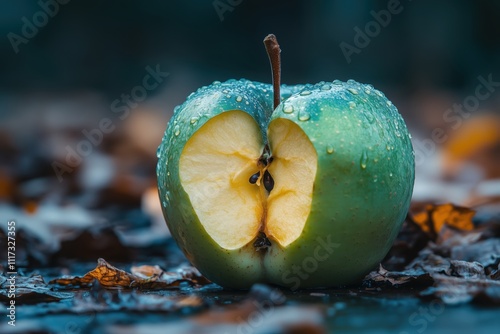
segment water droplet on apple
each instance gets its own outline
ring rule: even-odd
[[[327,91],[331,89],[331,86],[327,84],[325,84],[321,86],[321,90],[323,91]]]
[[[157,149],[156,154],[157,158],[160,158],[161,154],[161,149],[162,145],[159,145]]]
[[[179,111],[180,107],[179,105],[175,107],[173,111],[174,115]]]
[[[369,123],[374,123],[375,119],[375,118],[372,112],[368,111],[365,111],[365,115]]]
[[[301,111],[299,114],[298,119],[301,121],[306,121],[310,119],[310,115],[309,113],[305,111]]]
[[[225,94],[228,94],[229,92],[229,90],[228,89],[224,89],[222,92]]]
[[[180,130],[179,125],[176,125],[174,128],[174,135],[177,136],[180,134]]]
[[[247,101],[244,102],[246,103],[244,104],[249,105],[249,102]]]
[[[412,137],[411,133],[408,133],[408,138],[411,139],[412,139]]]
[[[389,177],[392,177],[394,175],[391,173],[389,173]]]
[[[237,96],[236,99],[237,102],[240,102],[244,99],[240,96]]]
[[[340,80],[336,79],[331,83],[334,85],[341,85],[342,83]]]
[[[288,114],[293,113],[294,109],[292,105],[288,104],[284,106],[283,111],[283,112]]]
[[[384,97],[384,94],[378,90],[374,90],[376,94],[380,97]]]
[[[359,92],[357,92],[359,91],[353,88],[348,88],[348,91],[355,95],[358,95]]]
[[[352,101],[350,101],[349,104],[350,109],[354,109],[356,107],[356,103]]]
[[[387,106],[390,107],[393,105],[391,101],[387,100],[389,101],[386,101]]]
[[[311,94],[311,91],[307,90],[305,90],[301,92],[300,93],[301,96],[306,96]]]
[[[194,117],[191,117],[190,122],[191,125],[193,125],[197,123],[199,119],[200,118],[196,116],[192,116]]]
[[[229,99],[231,96],[232,95],[227,94],[226,97],[227,98]]]
[[[370,95],[371,94],[371,90],[367,88],[365,88],[364,92],[368,95]]]
[[[167,205],[166,201],[162,201],[162,205],[165,209]]]
[[[391,150],[391,147],[388,143],[386,146],[386,150],[389,151]]]
[[[218,85],[222,83],[219,81],[215,81],[211,84],[216,85]]]
[[[327,145],[326,150],[327,153],[330,154],[334,153],[334,149],[332,145]]]
[[[360,159],[360,166],[362,169],[366,169],[367,165],[368,156],[367,155],[366,151],[363,151]]]

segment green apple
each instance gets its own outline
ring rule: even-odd
[[[293,288],[329,287],[355,283],[380,262],[389,250],[408,210],[414,182],[414,157],[409,133],[401,116],[395,107],[382,93],[371,86],[349,81],[322,82],[314,85],[279,86],[279,80],[274,86],[243,80],[230,80],[224,83],[216,82],[193,93],[181,106],[176,107],[158,151],[157,171],[160,201],[170,231],[187,258],[211,281],[228,288],[247,288],[258,281]]]

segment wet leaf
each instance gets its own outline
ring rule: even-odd
[[[500,286],[500,282],[492,280],[486,279],[455,277],[439,274],[435,274],[433,277],[435,281],[435,286],[429,288],[421,292],[420,295],[425,298],[440,298],[444,303],[452,305],[466,303],[473,301],[476,297],[478,302],[479,302],[488,295],[490,299],[489,302],[500,302],[499,294]]]
[[[364,280],[364,284],[371,287],[376,286],[399,286],[404,285],[410,287],[425,287],[429,286],[433,284],[433,279],[428,273],[421,269],[411,269],[399,272],[391,272],[384,269],[380,264],[378,271],[373,271],[366,276]]]
[[[202,285],[210,283],[207,279],[202,276],[197,269],[190,267],[179,268],[171,272],[166,272],[157,266],[148,266],[132,267],[132,273],[116,268],[108,263],[103,259],[99,258],[97,267],[83,276],[62,277],[48,282],[51,284],[56,284],[62,286],[88,286],[93,284],[96,279],[104,288],[137,288],[145,290],[164,289],[178,287],[181,282],[186,282],[197,285]]]
[[[199,314],[193,316],[168,323],[133,325],[114,325],[107,328],[108,333],[136,333],[140,332],[153,333],[204,333],[208,334],[231,333],[295,333],[326,334],[324,309],[320,306],[282,305],[286,300],[280,290],[258,284],[253,286],[245,299],[238,303],[223,306],[217,305]]]
[[[45,282],[41,275],[24,276],[14,275],[0,275],[0,301],[7,302],[11,299],[8,295],[12,292],[11,287],[12,285],[15,289],[16,303],[20,303],[24,304],[29,303],[52,302],[74,297],[72,293],[60,292],[52,291],[50,287]]]

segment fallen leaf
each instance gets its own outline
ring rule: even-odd
[[[475,228],[472,219],[475,214],[475,211],[471,209],[447,203],[447,204],[436,205],[430,204],[426,205],[424,210],[419,212],[413,213],[411,216],[412,221],[416,223],[422,230],[431,236],[434,241],[442,229],[445,225],[460,230],[469,231]]]
[[[392,272],[385,269],[380,265],[378,271],[373,271],[367,275],[364,279],[364,285],[371,287],[378,286],[400,286],[402,285],[414,287],[425,287],[433,285],[433,279],[428,273],[421,269],[411,269],[399,272]]]
[[[476,297],[478,302],[479,301],[486,296],[493,297],[488,302],[500,302],[499,294],[500,286],[500,282],[488,279],[468,278],[448,276],[440,274],[436,274],[432,276],[435,281],[435,286],[429,288],[421,292],[420,295],[424,298],[438,298],[446,304],[454,305],[458,304],[467,303],[475,300]]]
[[[11,279],[15,287],[15,297],[16,303],[22,304],[59,301],[63,299],[72,298],[73,294],[72,293],[52,291],[46,283],[41,275],[22,276],[16,275],[11,275],[5,276],[0,273],[0,301],[7,302],[12,298],[8,297],[10,293]]]
[[[192,267],[182,267],[170,272],[166,272],[157,266],[147,266],[133,267],[132,273],[119,269],[111,265],[101,258],[99,258],[97,267],[93,270],[88,272],[82,277],[75,276],[63,277],[51,281],[48,283],[64,286],[88,286],[93,284],[96,279],[104,288],[136,288],[144,290],[165,289],[176,287],[182,282],[186,282],[197,285],[203,285],[211,283],[200,274],[198,270]]]
[[[113,325],[106,328],[106,332],[123,334],[143,332],[152,334],[159,333],[202,333],[209,334],[232,333],[252,333],[256,334],[275,333],[300,333],[321,334],[326,333],[324,308],[316,306],[282,305],[286,299],[280,290],[256,283],[252,288],[246,298],[241,302],[235,304],[213,307],[203,313],[168,323],[141,325]]]

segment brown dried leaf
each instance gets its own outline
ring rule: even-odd
[[[207,279],[202,276],[197,269],[191,267],[178,269],[173,272],[165,272],[158,266],[148,266],[132,267],[132,274],[108,264],[104,259],[99,258],[97,267],[82,277],[63,277],[50,281],[51,284],[78,286],[86,286],[91,285],[96,279],[104,288],[136,288],[149,290],[154,289],[164,289],[176,287],[182,282],[188,282],[192,284],[202,285],[210,283]]]
[[[163,270],[157,265],[152,266],[150,265],[143,265],[141,266],[132,266],[131,269],[131,273],[136,276],[138,277],[145,278],[150,278],[153,276],[160,276],[163,272]]]
[[[475,214],[475,211],[471,209],[447,203],[439,205],[430,204],[426,205],[424,210],[412,214],[411,219],[425,232],[431,236],[435,240],[445,225],[459,230],[468,231],[475,229],[472,219]]]

